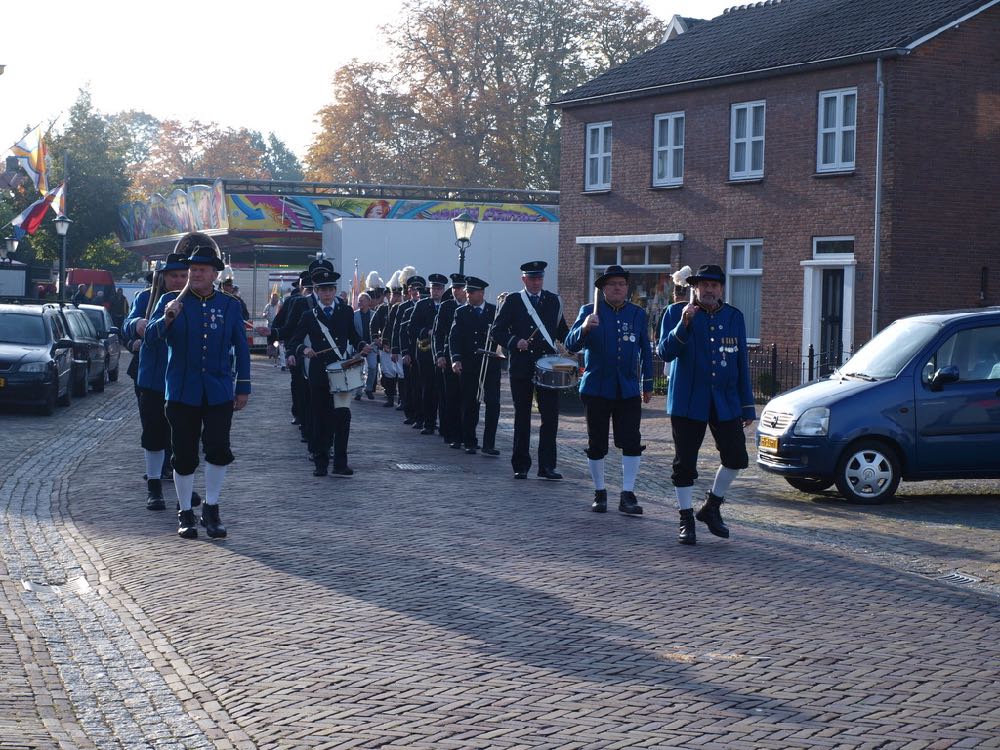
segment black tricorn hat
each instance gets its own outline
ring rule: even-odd
[[[218,245],[210,236],[199,232],[190,232],[179,239],[174,249],[174,253],[183,255],[186,265],[197,264],[212,265],[218,272],[225,268]]]
[[[334,286],[340,278],[340,274],[332,270],[332,268],[328,268],[324,265],[313,270],[312,275],[312,284],[314,287],[325,286]]]
[[[712,264],[707,264],[699,267],[696,273],[688,277],[687,282],[692,285],[700,281],[716,281],[724,285],[726,282],[726,277],[724,272],[720,266]]]
[[[457,287],[461,288],[466,286],[466,278],[463,274],[457,273],[450,274],[451,284],[452,288]]]
[[[466,276],[466,289],[471,292],[486,289],[489,285],[487,282],[477,277],[471,276]]]
[[[629,277],[629,272],[618,265],[612,265],[607,268],[604,273],[599,276],[595,279],[595,287],[599,288],[603,288],[604,284],[610,279],[616,277],[622,277],[627,281]]]

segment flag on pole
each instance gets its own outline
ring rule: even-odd
[[[85,295],[87,299],[93,299],[94,295],[94,290],[93,283],[91,283],[88,287],[86,292]]]
[[[354,272],[351,291],[351,305],[354,310],[359,309],[359,304],[358,299],[360,295],[360,283],[358,267],[358,259],[355,259]]]
[[[57,216],[63,215],[66,213],[65,202],[65,190],[66,184],[64,180],[56,190],[48,195],[52,197],[51,205],[52,209]]]
[[[18,160],[21,166],[28,175],[41,195],[45,196],[48,192],[46,157],[46,150],[40,124],[30,131],[18,142],[11,147],[11,151]]]
[[[33,234],[39,227],[54,199],[61,191],[56,191],[45,196],[36,201],[29,206],[20,214],[11,221],[11,225],[15,228],[15,234],[18,230],[24,234]]]

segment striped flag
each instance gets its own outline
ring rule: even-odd
[[[37,230],[56,196],[59,191],[56,191],[47,195],[31,204],[20,214],[11,221],[11,225],[15,228],[15,233],[20,232],[24,234],[32,234]]]
[[[350,299],[350,303],[353,309],[357,310],[359,307],[358,299],[361,292],[359,274],[357,261],[355,261],[354,275],[353,276]]]
[[[46,154],[46,150],[40,124],[30,131],[18,142],[11,147],[11,151],[18,160],[21,166],[31,179],[39,193],[44,196],[48,193]]]

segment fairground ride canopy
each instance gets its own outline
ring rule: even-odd
[[[192,178],[177,179],[174,192],[122,205],[119,211],[119,236],[123,246],[147,258],[158,259],[171,252],[177,240],[188,231],[202,231],[214,237],[224,252],[236,261],[295,262],[321,249],[323,223],[342,218],[449,220],[466,210],[480,221],[555,222],[559,220],[558,191],[548,191],[294,182]]]

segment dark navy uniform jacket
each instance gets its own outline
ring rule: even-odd
[[[497,315],[492,337],[495,342],[508,349],[510,377],[527,378],[534,376],[535,363],[540,357],[555,355],[559,353],[549,347],[541,333],[535,333],[536,325],[527,310],[520,293],[512,293],[506,298]],[[568,327],[562,313],[562,302],[558,295],[543,289],[540,294],[537,313],[540,320],[553,341],[564,340],[568,332]],[[529,340],[529,348],[523,352],[519,351],[516,345],[520,339]]]
[[[453,297],[442,302],[435,318],[432,330],[432,352],[435,358],[444,357],[450,362],[449,337],[455,314],[459,304]]]
[[[147,340],[143,338],[138,355],[138,368],[135,380],[138,387],[163,393],[165,389],[165,379],[168,355],[166,342],[162,340]],[[123,326],[124,335],[127,339],[132,340],[140,338],[135,331],[138,320],[145,318],[151,292],[151,289],[145,289],[137,294]]]
[[[643,308],[628,301],[616,308],[611,306],[602,298],[599,303],[598,314],[600,325],[584,333],[583,323],[593,310],[593,304],[584,305],[565,341],[566,348],[572,352],[585,351],[585,370],[579,387],[582,394],[610,399],[638,397],[643,392],[653,392],[652,348],[648,336],[648,317]],[[640,367],[642,375],[641,384],[639,376]]]
[[[438,310],[438,304],[430,296],[420,300],[414,305],[407,330],[407,345],[403,351],[412,355],[430,356],[431,353],[420,352],[417,341],[431,337],[435,318]]]
[[[391,349],[392,353],[402,355],[408,353],[407,346],[408,329],[409,317],[416,301],[408,299],[399,304],[394,321],[391,344]]]
[[[713,405],[718,419],[724,421],[740,418],[757,419],[750,379],[744,317],[739,309],[725,303],[714,313],[701,310],[694,315],[689,327],[683,326],[682,315],[687,302],[670,305],[662,320],[658,353],[664,361],[670,363],[670,375],[667,404],[667,414],[708,422]]]
[[[388,323],[388,317],[391,306],[386,302],[382,302],[375,310],[371,322],[371,334],[373,339],[382,337],[384,331]]]
[[[167,303],[176,298],[179,292],[169,292],[161,296],[146,330],[145,341],[165,340],[168,348],[165,390],[165,400],[197,406],[221,404],[233,400],[235,394],[250,394],[250,357],[241,306],[238,299],[216,290],[204,298],[190,290],[183,300],[182,310],[170,326],[166,327],[164,312]],[[232,351],[235,351],[236,377],[234,388]]]
[[[484,303],[482,313],[477,313],[476,308],[467,303],[457,308],[451,328],[449,342],[452,362],[460,362],[464,359],[471,360],[475,359],[477,349],[487,348],[487,332],[496,315],[496,306],[489,303]]]
[[[312,388],[317,383],[327,384],[326,366],[340,359],[334,351],[326,352],[310,359],[306,359],[303,354],[306,347],[305,338],[309,338],[309,346],[317,352],[331,348],[327,338],[320,325],[320,320],[325,325],[344,358],[348,358],[348,343],[359,351],[365,343],[358,334],[354,325],[354,312],[350,305],[337,297],[331,306],[333,310],[331,315],[327,315],[318,301],[310,297],[313,302],[299,317],[296,329],[286,343],[286,347],[292,350],[297,358],[308,363],[308,376]]]
[[[289,296],[289,297],[282,301],[280,308],[272,323],[272,327],[275,331],[276,338],[283,342],[287,337],[286,330],[289,312],[292,306],[292,302],[300,296],[298,289],[294,289]]]

